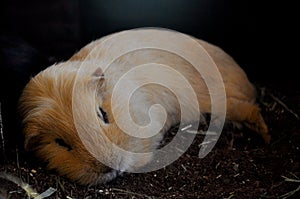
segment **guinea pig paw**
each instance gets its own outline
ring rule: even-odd
[[[112,170],[99,176],[98,179],[97,179],[95,184],[106,183],[111,181],[117,177],[118,176],[118,172],[117,170],[113,170],[112,168]]]

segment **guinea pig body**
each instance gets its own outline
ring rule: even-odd
[[[139,153],[150,152],[156,149],[164,134],[170,127],[183,121],[188,122],[198,119],[194,104],[198,104],[202,113],[209,113],[211,109],[211,104],[209,92],[204,80],[194,67],[185,59],[172,53],[157,49],[147,49],[134,51],[123,55],[112,62],[108,68],[104,68],[104,61],[113,57],[107,50],[110,46],[102,41],[113,36],[108,36],[91,43],[82,49],[67,61],[51,66],[34,77],[28,84],[24,90],[20,100],[20,109],[24,117],[25,147],[35,151],[38,157],[48,163],[48,168],[55,169],[61,174],[82,184],[95,184],[112,180],[119,172],[130,171],[143,166],[151,161],[152,155],[145,156],[125,155],[117,153],[112,146],[116,145],[124,150]],[[197,40],[214,61],[223,79],[226,93],[226,119],[236,122],[246,123],[250,128],[262,135],[266,142],[270,141],[266,124],[261,116],[259,107],[255,103],[256,91],[244,72],[231,57],[219,48],[201,40]],[[130,121],[143,127],[151,123],[150,130],[159,131],[156,135],[148,136],[143,134],[152,134],[149,130],[134,129],[135,133],[140,133],[143,138],[135,138],[125,133],[123,127]],[[188,91],[187,87],[171,75],[174,70],[184,77],[195,91],[197,103],[191,103],[192,96]],[[179,103],[176,95],[172,91],[173,87],[180,95],[188,113],[182,119]],[[153,67],[142,69],[135,73],[133,70],[148,63],[157,63],[166,66],[163,70]],[[154,104],[159,104],[164,108],[165,112],[161,114],[152,114],[148,112]],[[128,103],[129,117],[125,117],[127,105],[121,102],[135,86],[139,88],[132,93]],[[154,84],[142,84],[153,81],[153,76],[164,81],[172,89]],[[120,89],[115,92],[115,87],[123,77]],[[136,38],[132,38],[133,42],[138,42]],[[100,162],[94,157],[100,157]]]

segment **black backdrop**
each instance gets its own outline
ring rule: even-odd
[[[220,46],[235,58],[250,76],[254,76],[254,79],[267,79],[274,80],[278,78],[290,80],[289,76],[295,72],[295,64],[290,60],[294,58],[286,51],[293,51],[287,45],[295,41],[291,38],[294,31],[298,25],[293,6],[289,2],[242,0],[96,0],[29,0],[25,1],[19,0],[1,0],[1,34],[15,35],[24,39],[28,42],[49,55],[65,59],[81,47],[92,40],[113,32],[136,27],[164,27],[187,33]],[[290,56],[284,58],[282,53]]]

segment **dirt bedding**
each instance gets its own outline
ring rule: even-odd
[[[0,176],[0,198],[28,198],[28,194],[35,192],[42,193],[48,189],[50,195],[44,198],[228,198],[300,198],[300,171],[299,167],[300,135],[300,122],[299,118],[300,112],[300,95],[299,91],[273,88],[262,84],[256,84],[260,95],[258,102],[262,108],[262,112],[269,127],[272,138],[271,145],[265,145],[262,139],[254,133],[244,128],[240,130],[228,125],[224,130],[215,148],[203,160],[198,157],[199,149],[203,136],[199,133],[187,152],[171,165],[154,172],[138,174],[132,174],[126,173],[108,184],[86,187],[69,181],[53,172],[46,171],[41,163],[31,154],[24,152],[21,148],[14,145],[5,146],[5,150],[1,149],[1,160],[0,169],[2,180]],[[26,189],[28,193],[22,188],[28,184],[33,190]],[[1,138],[1,144],[7,145]],[[7,133],[3,127],[3,134]],[[3,178],[12,178],[9,181]]]

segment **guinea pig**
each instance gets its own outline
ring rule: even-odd
[[[152,160],[152,156],[122,155],[112,148],[116,146],[124,150],[139,153],[148,152],[156,149],[163,138],[164,133],[181,121],[181,112],[176,95],[169,88],[155,84],[142,84],[146,80],[151,81],[156,78],[161,78],[171,87],[178,91],[183,99],[180,103],[184,104],[190,114],[184,117],[184,121],[195,121],[194,107],[187,87],[177,79],[173,80],[172,69],[184,77],[195,92],[198,106],[202,113],[210,113],[212,107],[209,90],[202,75],[184,58],[161,49],[147,48],[140,50],[134,50],[114,59],[117,53],[127,47],[122,43],[108,40],[121,33],[113,34],[92,42],[84,47],[67,61],[52,65],[32,78],[23,91],[20,101],[20,111],[23,119],[26,149],[33,150],[40,159],[47,163],[49,169],[53,169],[72,180],[82,184],[94,184],[107,182],[113,179],[122,172],[128,172],[146,165]],[[256,96],[256,89],[249,81],[245,73],[231,57],[218,47],[199,39],[195,39],[196,43],[200,44],[214,62],[222,77],[226,95],[226,120],[246,124],[249,128],[260,134],[267,144],[271,138],[268,133],[268,129],[260,112],[260,108],[255,104]],[[133,123],[146,127],[151,122],[150,129],[141,132],[148,134],[158,129],[158,134],[137,138],[126,133],[126,124]],[[151,42],[158,38],[159,32],[168,30],[157,30],[153,29],[151,34],[143,37],[128,36],[126,42],[133,45],[146,38]],[[150,110],[155,103],[161,105],[164,109],[163,114],[152,114]],[[147,63],[157,63],[169,67],[162,69],[152,66],[147,67]],[[132,92],[128,104],[124,104],[123,98],[127,98],[130,92]],[[136,85],[143,85],[133,92],[129,90]],[[123,114],[127,107],[130,111],[129,115]],[[121,85],[121,89],[114,90],[117,84]],[[139,66],[145,66],[137,72]],[[214,74],[209,74],[210,78],[214,78]],[[105,68],[106,63],[110,63],[109,67]],[[166,119],[161,122],[162,118]],[[123,82],[119,82],[122,78]]]

